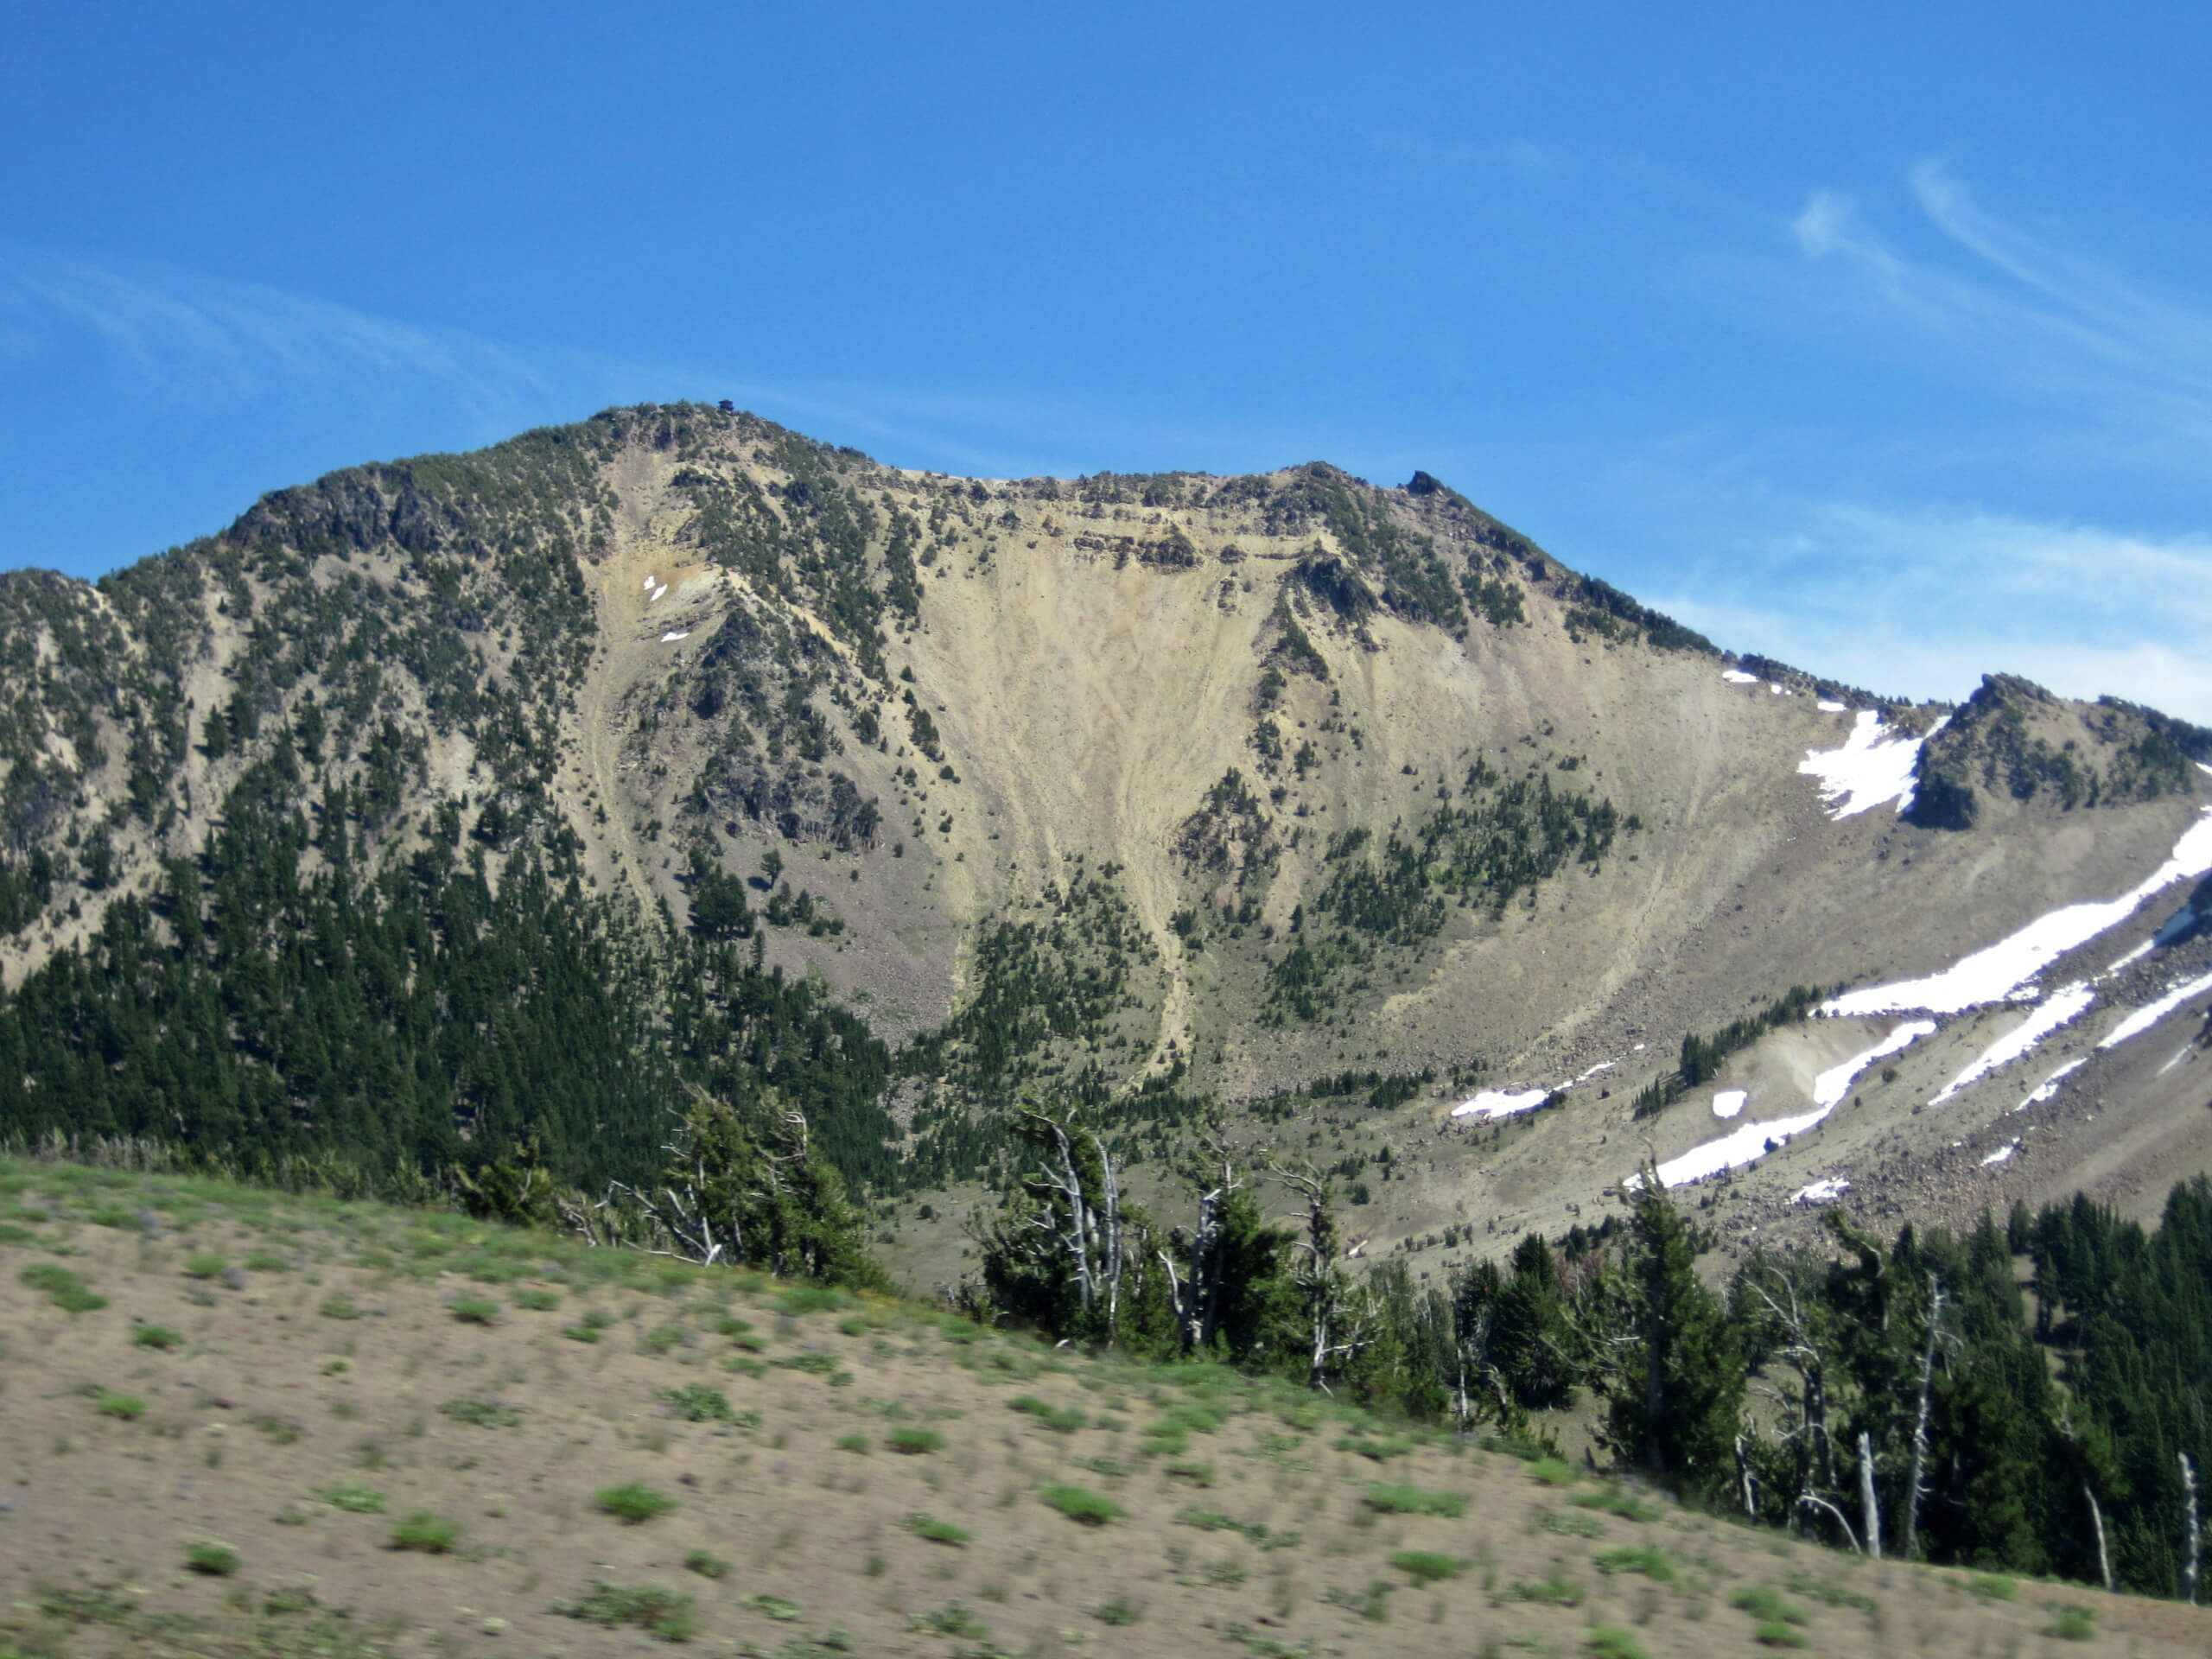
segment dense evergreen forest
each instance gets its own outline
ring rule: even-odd
[[[1625,1214],[1554,1242],[1528,1236],[1504,1262],[1461,1264],[1432,1287],[1395,1254],[1357,1280],[1344,1268],[1331,1184],[1313,1170],[1245,1166],[1218,1141],[1193,1173],[1193,1220],[1167,1226],[1122,1197],[1108,1147],[1072,1121],[1032,1109],[1024,1119],[1034,1169],[996,1214],[976,1219],[982,1267],[962,1293],[978,1314],[1157,1357],[1186,1354],[1287,1373],[1335,1392],[1537,1448],[1549,1444],[1547,1416],[1594,1395],[1612,1457],[1694,1500],[1853,1550],[2088,1581],[2163,1597],[2183,1593],[2186,1487],[2212,1447],[2204,1395],[2212,1372],[2212,1182],[2176,1186],[2153,1232],[2082,1199],[1955,1235],[1907,1228],[1884,1242],[1829,1211],[1830,1249],[1755,1254],[1717,1291],[1700,1279],[1699,1233],[1654,1184],[1630,1196]],[[1268,1219],[1254,1189],[1267,1183],[1303,1213],[1287,1224]]]
[[[890,1059],[886,1047],[817,986],[762,970],[738,945],[646,930],[583,888],[568,839],[507,856],[494,883],[484,838],[463,836],[458,807],[440,816],[424,845],[404,863],[371,866],[358,856],[363,792],[333,790],[310,815],[296,810],[296,757],[283,742],[232,791],[221,830],[199,860],[171,860],[151,897],[118,896],[86,950],[60,952],[0,1001],[0,1122],[12,1139],[127,1137],[162,1142],[212,1167],[358,1192],[397,1190],[537,1147],[550,1170],[579,1186],[642,1177],[657,1165],[689,1078],[735,1101],[772,1087],[807,1113],[826,1152],[855,1177],[882,1173],[890,1160],[880,1097]]]

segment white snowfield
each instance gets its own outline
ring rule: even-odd
[[[1803,1114],[1746,1123],[1725,1135],[1657,1166],[1660,1185],[1669,1189],[1706,1179],[1722,1171],[1754,1163],[1770,1151],[1822,1122],[1847,1095],[1853,1080],[1870,1065],[1936,1031],[1933,1020],[1914,1020],[1897,1027],[1876,1046],[1818,1075],[1814,1084],[1815,1109]],[[1641,1177],[1630,1176],[1625,1184],[1632,1190],[1641,1185]]]
[[[1971,954],[1935,975],[1847,993],[1822,1005],[1821,1012],[1834,1015],[1864,1015],[1910,1011],[1955,1014],[1972,1007],[2001,1001],[2059,957],[2126,920],[2144,902],[2173,882],[2212,873],[2212,809],[2207,809],[2177,841],[2169,858],[2145,880],[2115,899],[2074,904],[2042,916],[2003,940]]]
[[[1451,1117],[1502,1118],[1535,1109],[1554,1096],[1572,1090],[1618,1065],[1615,1059],[1598,1062],[1579,1075],[1550,1089],[1539,1088],[1527,1090],[1484,1090],[1451,1109]]]
[[[1550,1097],[1553,1090],[1540,1088],[1524,1091],[1484,1090],[1452,1109],[1450,1116],[1455,1118],[1471,1116],[1486,1119],[1501,1118],[1535,1109]]]
[[[1721,675],[1722,679],[1727,683],[1751,685],[1759,683],[1758,677],[1734,669],[1725,669]]]
[[[656,584],[658,579],[655,575],[649,574],[644,578],[643,586],[643,590],[650,593]]]
[[[1839,821],[1893,801],[1899,814],[1909,809],[1912,802],[1914,771],[1924,739],[1900,737],[1886,733],[1878,710],[1861,709],[1840,748],[1809,752],[1797,767],[1800,773],[1818,778],[1829,817]]]
[[[2049,1101],[2056,1096],[2064,1078],[2087,1063],[2087,1057],[2082,1057],[2065,1063],[2054,1071],[2013,1109],[2017,1111]]]
[[[2051,995],[2018,1026],[1995,1041],[1928,1103],[1931,1106],[1942,1104],[1986,1075],[2025,1056],[2047,1038],[2082,1014],[2094,1000],[2094,992],[2087,982],[2076,982]]]
[[[1842,1176],[1832,1176],[1817,1180],[1793,1193],[1789,1200],[1790,1204],[1808,1203],[1818,1204],[1834,1202],[1850,1188],[1852,1183]]]
[[[1816,702],[1818,710],[1824,713],[1837,714],[1847,712],[1848,706],[1842,702],[1822,699]]]
[[[689,637],[690,630],[664,632],[661,638],[662,644],[682,640]]]
[[[1715,1116],[1724,1119],[1732,1119],[1740,1114],[1747,1102],[1749,1093],[1744,1090],[1718,1091],[1713,1100],[1711,1107]]]
[[[2014,1140],[1986,1155],[1980,1161],[1984,1167],[2001,1164],[2009,1160],[2020,1144],[2018,1140]]]
[[[2110,1049],[2152,1028],[2189,1001],[2212,989],[2212,973],[2180,984],[2156,1001],[2130,1014],[2109,1032],[2099,1044],[2100,1049]]]

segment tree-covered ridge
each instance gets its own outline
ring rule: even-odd
[[[463,835],[460,806],[448,802],[410,857],[378,863],[365,856],[364,832],[377,817],[373,792],[335,785],[302,811],[297,750],[282,739],[270,759],[250,768],[226,801],[222,828],[200,857],[172,859],[150,898],[118,898],[87,950],[60,952],[0,1002],[0,1124],[10,1139],[124,1136],[164,1141],[222,1168],[372,1188],[486,1165],[531,1144],[561,1178],[583,1185],[650,1171],[688,1076],[739,1102],[771,1087],[807,1112],[826,1151],[855,1177],[883,1171],[887,1124],[878,1104],[889,1056],[857,1019],[721,947],[664,937],[582,885],[571,836],[509,857],[494,882],[485,838]]]
[[[2122,701],[2107,697],[2077,717],[2067,702],[2026,679],[1992,674],[1925,743],[1919,755],[1912,819],[1932,829],[1965,830],[1980,820],[1986,798],[2026,803],[2040,801],[2063,810],[2133,803],[2193,789],[2192,765],[2212,760],[2212,731]]]

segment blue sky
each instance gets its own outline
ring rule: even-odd
[[[474,445],[627,400],[725,397],[893,463],[997,475],[1181,467],[1230,474],[1325,457],[1384,483],[1423,467],[1587,569],[1705,628],[1721,642],[1886,690],[1961,696],[1986,669],[2024,672],[2076,695],[2110,690],[2212,721],[2212,110],[2202,92],[2212,16],[2204,7],[1843,6],[1185,7],[261,6],[17,3],[0,80],[0,562],[94,574],[225,524],[261,492],[360,460]]]

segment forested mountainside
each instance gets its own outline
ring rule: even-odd
[[[86,585],[32,571],[1,577],[0,1132],[150,1140],[237,1168],[388,1187],[524,1154],[582,1186],[647,1173],[691,1089],[798,1107],[820,1148],[882,1201],[893,1255],[923,1279],[957,1273],[957,1215],[1025,1164],[1011,1107],[1027,1096],[1099,1125],[1140,1190],[1166,1185],[1208,1120],[1334,1173],[1372,1250],[1568,1228],[1643,1160],[1727,1182],[1732,1236],[1810,1216],[1789,1196],[1848,1153],[1854,1207],[1962,1221],[1987,1197],[2046,1199],[2088,1135],[2107,1196],[2139,1211],[2208,1153],[2179,1109],[2191,1066],[2133,1078],[2126,1050],[2059,1083],[2050,1136],[1970,1180],[1951,1166],[2001,1126],[2011,1072],[1994,1064],[1939,1126],[1913,1108],[2022,1014],[2063,1046],[2185,986],[2202,942],[2181,915],[2212,734],[2125,703],[2075,704],[1998,676],[1958,710],[1910,706],[1715,645],[1547,552],[1427,474],[1382,490],[1319,462],[1270,474],[970,480],[885,467],[731,410],[683,406],[617,410],[479,452],[356,468],[264,498],[226,531]],[[1740,1158],[1716,1139],[1803,1117],[1822,1076],[1923,1004],[1850,1005],[1868,988],[1923,980],[2063,910],[2126,899],[2104,928],[2071,940],[2087,1024],[2058,1022],[2031,964],[1986,995],[1950,1000],[1831,1123],[1781,1129]],[[2094,1090],[2144,1098],[2155,1134],[2092,1132]],[[1752,1103],[1732,1128],[1711,1094]]]

